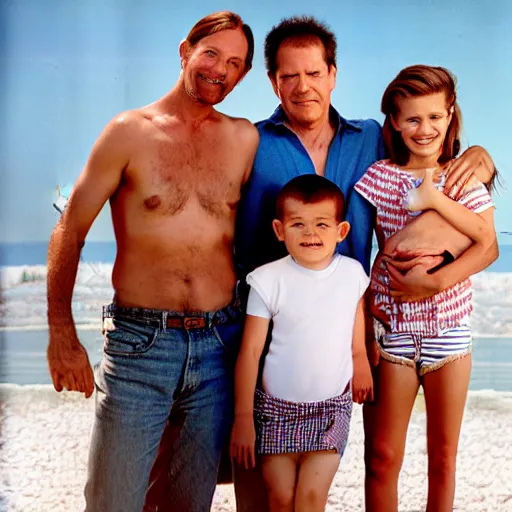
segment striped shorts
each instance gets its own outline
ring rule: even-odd
[[[378,345],[382,358],[395,363],[415,366],[420,376],[440,368],[447,363],[460,358],[470,353],[472,349],[472,336],[469,326],[458,326],[444,331],[436,337],[431,337],[413,333],[386,333],[379,337]]]
[[[256,390],[254,407],[256,428],[256,447],[257,453],[263,455],[287,453],[300,453],[324,450],[336,450],[341,457],[347,444],[352,408],[352,395],[350,387],[346,392],[339,396],[316,402],[294,402],[281,399],[267,394],[260,390]]]

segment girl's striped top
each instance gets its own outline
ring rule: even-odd
[[[431,297],[413,302],[403,302],[390,296],[389,277],[385,265],[380,266],[376,265],[372,269],[371,287],[374,303],[386,312],[390,322],[391,332],[400,332],[419,333],[425,335],[436,335],[440,332],[466,322],[472,310],[472,300],[471,283],[469,279],[459,283]],[[386,240],[404,227],[413,217],[404,204],[408,190],[416,186],[417,176],[385,161],[378,161],[370,167],[355,186],[356,190],[377,209],[377,224],[383,233]],[[450,196],[476,213],[482,212],[493,206],[492,200],[485,186],[473,179],[462,191],[450,191]],[[442,176],[438,188],[443,189],[444,180]]]

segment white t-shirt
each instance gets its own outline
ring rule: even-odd
[[[258,268],[247,276],[247,282],[251,287],[246,314],[273,319],[272,338],[263,368],[262,385],[265,392],[278,398],[298,402],[320,401],[342,394],[353,375],[352,350],[352,337],[357,305],[368,285],[369,279],[360,263],[351,258],[336,254],[329,266],[321,270],[310,270],[299,265],[289,256]]]

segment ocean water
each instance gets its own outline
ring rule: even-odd
[[[29,243],[25,244],[0,244],[0,276],[2,288],[2,300],[0,304],[0,382],[18,384],[47,384],[51,383],[46,361],[46,349],[48,338],[46,319],[46,243]],[[500,258],[493,266],[473,278],[474,297],[473,330],[475,338],[472,376],[470,388],[476,390],[512,391],[512,245],[503,245],[501,251]],[[85,245],[75,287],[73,299],[73,312],[81,340],[88,352],[91,363],[95,364],[101,358],[103,342],[99,327],[101,306],[111,301],[113,292],[110,282],[112,266],[115,256],[115,244],[111,242],[92,242]]]
[[[27,242],[25,243],[0,243],[0,266],[37,265],[46,265],[48,244],[47,242]],[[90,262],[113,263],[116,255],[116,246],[115,242],[94,242],[86,242],[82,252],[82,260],[85,262]],[[512,244],[502,244],[500,247],[500,253],[499,258],[485,271],[496,272],[512,272]]]
[[[47,260],[48,242],[24,242],[22,243],[0,243],[0,266],[4,267],[8,266],[31,265],[45,265]],[[96,262],[113,263],[116,255],[116,244],[113,242],[86,242],[82,252],[82,260],[88,262]]]
[[[48,330],[8,330],[3,332],[0,338],[0,383],[9,383],[22,385],[41,384],[51,384],[51,379],[48,371],[46,359],[46,349],[48,334]],[[512,392],[512,338],[494,338],[476,338],[474,342],[473,365],[470,387],[471,390],[491,390]],[[102,352],[103,339],[99,329],[79,329],[79,338],[87,350],[91,364],[95,364],[100,361]]]

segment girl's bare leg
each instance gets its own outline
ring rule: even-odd
[[[374,402],[363,406],[363,414],[365,434],[365,499],[367,512],[396,512],[398,508],[398,495],[397,491],[398,479],[403,459],[408,425],[420,382],[415,367],[389,362],[381,358],[374,374]]]
[[[322,451],[302,453],[299,460],[299,471],[297,484],[295,492],[295,507],[294,512],[324,512],[330,487],[340,463],[340,456],[335,450],[331,451]]]
[[[471,366],[471,354],[460,359],[452,361],[440,368],[424,375],[423,382],[426,403],[427,419],[427,438],[429,486],[427,512],[439,512],[452,511],[455,489],[456,458],[460,431],[470,378]]]
[[[268,492],[270,512],[294,512],[294,501],[299,461],[299,454],[288,454],[268,455],[262,456],[262,469],[263,475]]]

